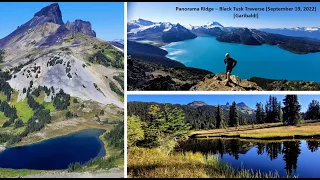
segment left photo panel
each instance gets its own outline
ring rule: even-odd
[[[74,3],[69,2],[51,3],[47,2],[9,3],[0,2],[0,25],[1,23],[0,34],[0,177],[51,177],[68,178],[81,177],[96,178],[124,177],[124,33],[124,2],[118,2],[84,3],[80,2]]]

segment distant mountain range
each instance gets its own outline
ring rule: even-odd
[[[247,106],[244,102],[239,102],[241,103],[237,103],[236,105],[239,111],[245,114],[250,114],[248,115],[255,114],[255,110]],[[197,107],[201,106],[205,106],[209,104],[204,103],[206,102],[200,101],[193,101],[193,102],[186,104],[189,106]],[[231,105],[229,104],[231,103],[226,103],[226,105],[220,105],[220,107],[226,110],[229,110]]]
[[[217,41],[231,43],[239,43],[247,45],[260,45],[265,44],[272,45],[276,45],[285,50],[298,54],[305,54],[315,52],[320,52],[320,40],[311,39],[309,38],[317,36],[318,28],[300,28],[299,30],[300,34],[288,33],[294,30],[289,30],[278,33],[274,30],[261,29],[261,30],[245,28],[225,27],[216,21],[200,26],[187,25],[183,26],[179,24],[173,24],[169,22],[154,22],[141,19],[132,21],[128,22],[128,40],[141,41],[157,41],[167,43],[187,40],[196,38],[198,36],[215,36]],[[311,36],[305,36],[302,32],[306,34],[313,33]],[[275,31],[271,33],[270,31]],[[303,37],[296,37],[301,36]]]
[[[117,42],[123,45],[124,45],[124,39],[115,39],[111,42]]]
[[[274,28],[276,29],[268,28],[263,28],[258,30],[266,32],[270,33],[279,34],[288,36],[301,37],[307,37],[309,38],[320,39],[320,27],[297,27],[293,28]]]
[[[252,115],[250,114],[255,114],[255,110],[247,106],[244,102],[239,102],[241,103],[237,103],[236,105],[239,111],[243,112],[241,113]],[[225,104],[227,105],[220,105],[221,108],[223,108],[227,110],[229,110],[231,105],[228,103]]]

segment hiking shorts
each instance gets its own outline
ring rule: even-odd
[[[233,69],[232,66],[226,66],[226,74],[227,72],[231,73]]]

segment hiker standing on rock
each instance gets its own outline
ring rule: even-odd
[[[227,81],[225,85],[227,86],[229,83],[230,79],[230,75],[234,67],[236,66],[237,62],[237,61],[230,57],[229,53],[226,53],[225,57],[227,57],[224,60],[224,62],[226,66],[226,71]]]

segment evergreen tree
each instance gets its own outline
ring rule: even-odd
[[[181,139],[185,138],[188,134],[189,131],[191,127],[189,124],[185,123],[184,118],[184,114],[183,110],[176,108],[171,109],[167,104],[165,107],[165,119],[164,130],[165,134],[170,134],[168,135],[174,136],[175,139],[179,141]]]
[[[236,128],[239,124],[238,119],[238,113],[236,105],[236,103],[234,100],[230,108],[229,115],[229,127],[233,127],[236,126]]]
[[[264,111],[263,108],[262,103],[256,103],[256,122],[259,124],[263,124],[265,119]]]
[[[65,93],[61,88],[59,92],[58,92],[54,98],[53,103],[56,109],[58,110],[62,110],[67,109],[67,108],[70,104],[70,95]]]
[[[218,105],[216,115],[216,128],[218,128],[218,130],[221,126],[221,121],[222,117],[221,116],[221,112],[220,105]]]
[[[266,103],[266,104],[265,108],[266,112],[265,122],[267,123],[280,122],[281,120],[281,103],[279,102],[278,101],[276,97],[270,95]]]
[[[284,107],[282,108],[283,110],[283,118],[284,124],[287,124],[292,125],[297,124],[300,116],[300,111],[301,107],[299,104],[297,95],[286,95],[285,99],[283,101]]]
[[[163,132],[165,120],[164,119],[164,115],[159,106],[157,105],[152,105],[149,107],[148,114],[150,115],[150,119],[148,125],[144,127],[145,137],[143,142],[145,147],[155,147],[160,145],[159,142],[163,138],[164,134]]]
[[[25,126],[24,125],[23,121],[21,119],[17,119],[15,122],[14,127],[15,129],[18,128]]]
[[[306,113],[306,119],[310,119],[312,120],[319,119],[320,117],[320,108],[319,101],[315,100],[311,100],[313,101],[309,104],[308,109]]]
[[[127,141],[128,147],[135,146],[137,142],[143,140],[144,138],[144,133],[143,126],[147,125],[143,122],[141,120],[138,116],[128,116],[127,121]]]
[[[280,104],[275,96],[273,96],[272,99],[272,109],[273,113],[272,111],[273,121],[271,122],[280,122],[280,107],[279,109]]]

